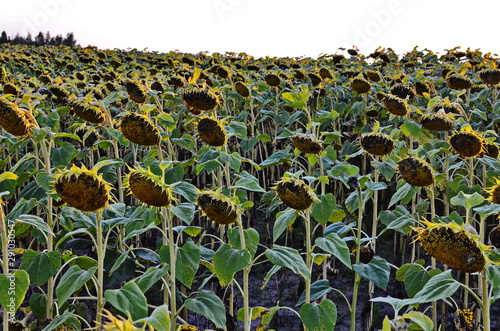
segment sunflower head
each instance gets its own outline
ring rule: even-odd
[[[489,142],[486,142],[484,145],[484,152],[481,156],[480,154],[481,157],[485,155],[486,155],[492,158],[497,159],[499,155],[499,148],[497,144]]]
[[[379,71],[371,70],[367,70],[365,73],[368,79],[373,82],[378,82],[382,80],[382,75]]]
[[[433,131],[448,131],[452,129],[454,125],[453,118],[445,113],[444,111],[433,114],[426,114],[421,118],[420,122],[425,129]]]
[[[138,144],[138,145],[149,146],[157,145],[160,141],[161,137],[158,129],[154,123],[145,115],[138,114],[134,113],[128,113],[121,118],[120,125],[120,129],[123,135],[132,142]]]
[[[180,94],[186,104],[187,107],[190,112],[195,115],[199,115],[203,111],[209,111],[214,109],[220,104],[220,100],[216,94],[210,90],[202,88],[193,87],[185,90]]]
[[[415,157],[411,156],[406,158],[399,161],[397,169],[404,181],[415,187],[423,187],[432,185],[434,182],[434,178],[431,166],[425,161]]]
[[[147,205],[151,206],[162,207],[170,205],[174,199],[172,194],[173,190],[169,185],[165,184],[162,178],[152,173],[149,168],[145,169],[138,165],[129,172],[124,183],[126,188],[130,189],[130,194],[134,195],[138,200]]]
[[[473,83],[471,79],[463,75],[457,74],[452,74],[447,76],[447,82],[449,87],[456,90],[468,89],[472,87]]]
[[[364,150],[370,154],[380,156],[386,155],[392,152],[395,146],[393,139],[388,135],[383,133],[377,132],[370,133],[366,133],[361,136],[360,143]]]
[[[227,135],[224,127],[222,123],[218,120],[211,117],[206,117],[206,116],[199,119],[197,127],[198,131],[198,135],[202,141],[211,146],[217,147],[225,145],[227,141]]]
[[[310,135],[304,134],[299,133],[291,137],[292,144],[303,153],[320,154],[323,148],[322,141],[318,140],[314,135]]]
[[[453,151],[461,156],[465,158],[477,157],[481,155],[485,151],[484,147],[485,141],[481,135],[470,128],[467,128],[455,133],[450,137],[449,141]]]
[[[454,317],[454,323],[457,330],[464,331],[473,331],[477,329],[476,323],[474,321],[474,314],[472,310],[469,309],[465,309],[461,310],[459,309],[455,312]]]
[[[494,204],[500,204],[500,179],[495,177],[494,180],[495,180],[495,184],[491,187],[490,188],[485,190],[489,195],[489,197],[485,200],[488,200],[492,202]]]
[[[281,81],[279,77],[280,76],[278,76],[274,74],[269,74],[264,77],[264,78],[266,82],[269,86],[275,87],[279,86]]]
[[[492,85],[496,85],[500,83],[500,69],[486,69],[479,72],[479,76],[481,80],[484,84]]]
[[[333,79],[333,76],[328,68],[324,67],[323,67],[321,68],[320,68],[318,73],[322,80],[323,79]]]
[[[415,81],[415,90],[416,94],[421,96],[425,93],[430,93],[435,91],[435,86],[434,82],[430,81],[426,81],[422,82],[421,81],[417,81],[416,83]]]
[[[51,94],[55,96],[56,102],[61,103],[63,103],[62,104],[66,102],[70,95],[71,94],[62,87],[58,85],[50,85],[48,88],[48,89],[51,93]]]
[[[351,81],[350,86],[353,90],[360,94],[364,94],[370,91],[371,88],[371,84],[365,79],[361,77],[356,77]]]
[[[89,122],[97,124],[104,122],[105,118],[104,112],[96,105],[89,103],[84,100],[80,98],[74,98],[69,100],[66,104],[74,113],[83,119]]]
[[[109,311],[104,309],[103,311],[107,314],[103,315],[108,321],[105,323],[101,323],[102,329],[108,331],[139,331],[144,330],[135,326],[133,322],[129,316],[127,319],[120,317],[116,317]]]
[[[413,98],[416,94],[416,92],[413,86],[414,85],[399,83],[395,83],[391,88],[390,92],[394,95],[402,99],[409,99]]]
[[[392,114],[398,116],[405,116],[409,111],[409,109],[406,100],[396,96],[392,95],[385,95],[385,96],[382,100],[382,102],[387,110]]]
[[[312,189],[301,180],[295,178],[289,177],[285,177],[275,185],[276,194],[285,205],[296,210],[305,210],[311,207],[312,204],[319,201]]]
[[[250,96],[250,91],[249,89],[243,82],[239,81],[234,84],[234,88],[238,94],[245,98]]]
[[[18,107],[17,104],[13,103],[6,99],[0,96],[0,126],[6,130],[9,133],[15,136],[26,136],[29,132],[33,124],[28,115],[26,111]]]
[[[366,264],[370,263],[373,258],[375,253],[373,249],[369,246],[368,245],[364,245],[360,247],[360,262],[364,264]]]
[[[202,211],[202,215],[208,217],[212,221],[220,225],[226,225],[231,224],[237,221],[239,211],[234,201],[227,197],[216,191],[202,191],[198,196],[197,200],[197,204]]]
[[[127,80],[124,84],[124,85],[129,96],[133,101],[139,104],[142,104],[146,102],[146,91],[144,87],[137,82],[132,80]]]
[[[111,198],[109,193],[111,189],[110,185],[103,179],[102,174],[98,174],[96,169],[88,170],[83,164],[80,168],[74,165],[69,169],[64,169],[55,174],[54,189],[59,196],[62,202],[81,211],[90,212],[100,210],[107,206]]]
[[[318,75],[314,73],[308,73],[308,77],[309,77],[313,86],[317,86],[322,82],[322,78]]]
[[[3,86],[3,93],[6,94],[11,94],[15,96],[17,96],[19,92],[18,88],[13,84],[7,83]]]
[[[469,273],[480,272],[485,268],[487,262],[491,263],[487,253],[490,247],[485,245],[480,242],[477,234],[469,230],[467,225],[459,225],[454,222],[446,223],[434,223],[423,220],[424,227],[414,228],[417,233],[417,238],[425,251],[439,261],[456,270]]]
[[[500,225],[498,225],[490,231],[489,236],[489,244],[497,248],[500,248]]]

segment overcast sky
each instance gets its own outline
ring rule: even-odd
[[[355,44],[366,55],[379,46],[393,48],[398,54],[402,54],[417,46],[439,52],[456,46],[479,48],[485,52],[500,53],[500,44],[498,40],[498,11],[500,4],[495,0],[456,1],[442,0],[358,0],[354,1],[320,0],[157,0],[98,0],[17,0],[3,6],[0,15],[0,30],[12,35],[18,32],[25,36],[28,31],[35,35],[40,31],[64,35],[71,30],[82,46],[93,45],[103,48],[133,48],[164,52],[175,50],[196,53],[201,51],[218,52],[243,52],[256,56],[305,56],[316,57],[320,54],[337,54],[339,47],[349,48]]]

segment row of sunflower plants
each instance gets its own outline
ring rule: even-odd
[[[2,193],[2,267],[0,304],[3,308],[3,327],[50,330],[65,329],[189,330],[214,327],[227,330],[280,329],[332,330],[336,327],[354,330],[375,328],[436,330],[454,324],[458,329],[492,328],[491,310],[498,295],[498,225],[493,216],[499,211],[497,126],[498,113],[497,90],[500,77],[495,56],[479,51],[452,49],[443,56],[415,49],[401,57],[389,49],[376,49],[369,57],[348,49],[349,57],[339,54],[308,58],[254,58],[245,54],[167,54],[87,48],[3,46],[0,58],[1,70],[0,124],[3,128],[1,189]]]

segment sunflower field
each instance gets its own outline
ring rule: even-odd
[[[255,58],[244,53],[161,53],[136,50],[103,50],[93,47],[4,45],[0,45],[0,225],[1,251],[0,300],[3,330],[229,330],[491,330],[500,327],[500,224],[500,164],[498,157],[500,58],[478,50],[449,49],[442,55],[416,48],[403,55],[382,47],[365,56],[353,48],[313,58]]]

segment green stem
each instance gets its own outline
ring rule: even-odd
[[[487,281],[486,270],[483,270],[483,271],[480,275],[482,283],[482,308],[483,330],[485,331],[490,331],[490,299],[488,291],[488,285]]]
[[[8,244],[7,230],[5,222],[5,216],[3,210],[3,202],[0,197],[0,221],[1,233],[0,231],[2,246],[2,259],[3,275],[9,275],[9,271]],[[9,315],[8,311],[5,307],[3,310],[3,331],[9,331]]]
[[[312,254],[311,231],[311,227],[310,212],[309,210],[305,212],[305,219],[306,247],[306,263],[307,269],[311,274],[312,272],[311,268],[312,260]],[[309,279],[305,279],[305,302],[306,304],[310,303],[311,285],[311,281],[309,276]]]
[[[96,216],[97,248],[97,254],[98,272],[96,288],[97,296],[97,307],[96,326],[100,327],[102,319],[101,313],[103,310],[105,302],[103,293],[104,291],[103,287],[104,279],[104,264],[105,250],[106,248],[103,242],[103,237],[101,220],[102,216],[102,211],[96,211]]]
[[[168,239],[170,258],[170,299],[171,321],[171,331],[176,331],[176,288],[175,284],[176,280],[176,258],[177,254],[174,235],[172,218],[168,208],[163,208],[166,210],[166,214],[168,230]]]
[[[358,204],[357,234],[356,246],[356,255],[355,262],[358,263],[360,262],[360,257],[361,239],[362,229],[363,207],[364,207],[363,202],[360,185],[358,184],[357,188]],[[350,330],[352,331],[356,331],[356,313],[357,299],[358,293],[361,277],[358,273],[355,273],[355,278],[354,282],[353,295],[350,313],[350,319],[351,323]]]
[[[436,215],[435,210],[435,199],[434,186],[430,186],[430,207],[431,211],[430,220],[432,222]],[[433,300],[432,305],[432,314],[433,330],[436,331],[437,329],[437,302]],[[436,262],[435,258],[432,258],[432,266],[434,270],[436,267]]]
[[[251,267],[250,264],[243,269],[243,298],[244,320],[244,331],[250,331],[250,319],[249,296],[249,275]],[[243,225],[241,219],[241,215],[238,215],[238,223],[239,233],[241,245],[241,249],[244,250],[246,249],[246,245],[244,232]]]

